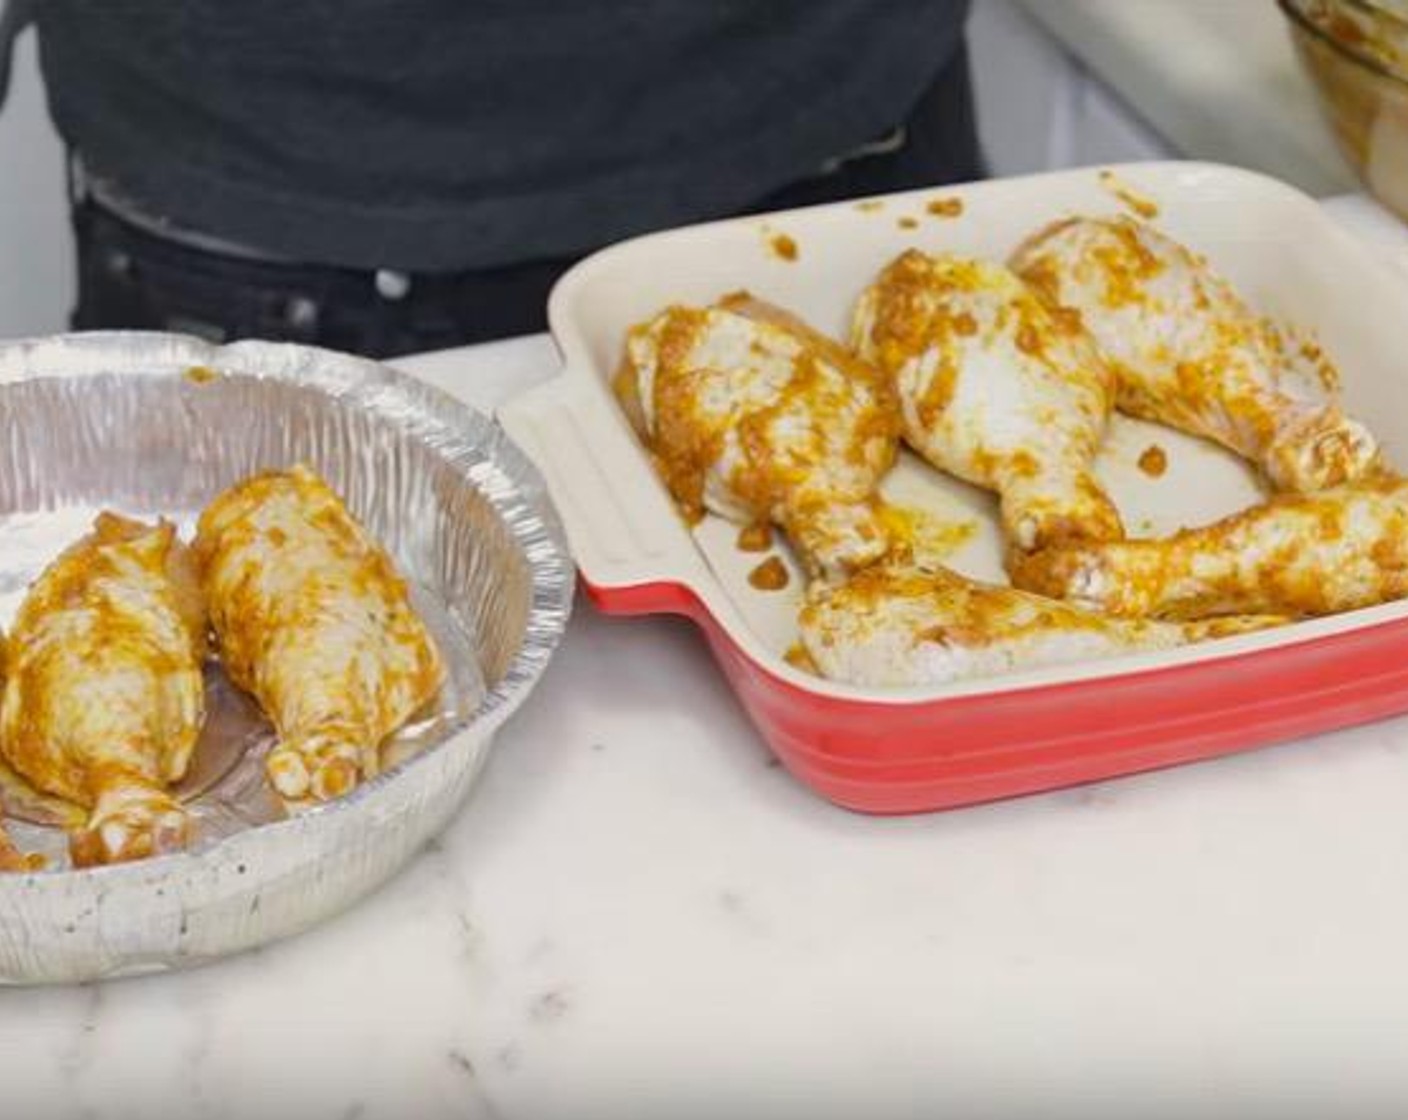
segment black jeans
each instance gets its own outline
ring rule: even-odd
[[[220,341],[246,337],[303,342],[378,358],[430,350],[544,330],[547,292],[576,256],[449,274],[415,274],[405,293],[382,294],[372,272],[344,268],[264,262],[197,249],[141,229],[85,198],[76,198],[72,210],[78,253],[78,301],[71,320],[75,329],[131,328],[179,331]],[[905,120],[899,142],[879,152],[845,161],[833,171],[794,184],[757,201],[748,213],[981,178],[983,167],[977,140],[966,53],[961,49]]]

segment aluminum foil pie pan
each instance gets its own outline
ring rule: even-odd
[[[199,836],[189,852],[79,872],[68,867],[62,823],[73,809],[33,794],[0,769],[0,799],[17,845],[51,857],[45,872],[0,876],[0,983],[86,980],[190,965],[290,935],[338,912],[388,878],[446,823],[472,787],[496,730],[536,684],[562,633],[571,608],[574,568],[538,472],[492,421],[440,392],[373,362],[307,347],[247,341],[219,347],[177,335],[98,332],[0,345],[0,626],[8,623],[30,580],[104,508],[147,518],[163,515],[188,531],[202,507],[224,487],[259,470],[306,462],[324,475],[395,557],[446,656],[450,678],[438,698],[386,746],[386,771],[342,800],[290,811],[271,795],[261,767],[273,734],[251,701],[228,684],[216,663],[207,670],[209,718],[181,794],[190,805]]]

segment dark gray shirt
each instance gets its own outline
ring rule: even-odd
[[[56,126],[92,169],[150,211],[183,226],[309,262],[418,270],[461,269],[577,252],[641,230],[728,213],[878,135],[899,121],[957,48],[968,0],[51,0],[37,0],[42,64]]]

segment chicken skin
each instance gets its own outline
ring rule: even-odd
[[[1189,624],[1111,618],[1010,588],[973,581],[941,567],[928,570],[880,563],[836,585],[813,584],[798,618],[802,646],[823,677],[861,686],[890,687],[945,684],[1056,664],[1102,659],[1138,651],[1163,649],[1275,625],[1281,618],[1232,618]]]
[[[707,510],[740,524],[775,523],[784,531],[810,574],[835,577],[857,569],[882,556],[890,545],[876,487],[898,452],[898,415],[889,388],[874,369],[787,313],[739,292],[706,309],[673,306],[629,332],[616,390],[685,518],[695,522]]]
[[[1124,533],[1117,510],[1090,471],[1114,402],[1114,379],[1089,340],[1070,317],[1051,314],[1014,274],[997,264],[950,255],[931,256],[911,249],[892,262],[858,300],[851,339],[857,352],[891,378],[900,402],[905,440],[933,465],[1000,495],[1001,519],[1009,549],[1024,551],[1069,541],[1120,539]]]
[[[1084,607],[1128,617],[1194,618],[1242,612],[1270,612],[1296,616],[1316,616],[1373,605],[1408,595],[1408,482],[1376,481],[1304,495],[1281,495],[1209,525],[1185,530],[1162,540],[1139,540],[1056,550],[1026,558],[1013,580],[1032,591],[1063,598]]]
[[[216,498],[200,517],[195,550],[214,630],[229,678],[255,698],[275,726],[279,741],[266,762],[269,779],[279,794],[292,801],[332,799],[380,771],[380,745],[437,694],[446,673],[442,658],[391,559],[349,512],[336,493],[308,467],[296,466],[290,470],[260,474],[233,487]]]
[[[149,525],[105,513],[96,518],[92,533],[68,549],[39,576],[19,609],[8,643],[7,672],[0,704],[0,749],[13,770],[41,790],[87,809],[87,824],[70,835],[70,853],[76,867],[122,861],[180,849],[190,840],[190,818],[169,788],[185,774],[204,719],[205,620],[189,556],[169,523]]]
[[[25,871],[29,869],[28,860],[16,847],[6,830],[3,819],[0,819],[0,873]],[[4,638],[0,635],[0,669],[3,669],[5,650]],[[4,676],[0,673],[0,683]]]
[[[1278,490],[1308,492],[1368,477],[1379,469],[1379,446],[1366,428],[1288,378],[1272,332],[1202,258],[1145,224],[1129,219],[1072,218],[1055,223],[1030,238],[1012,257],[1012,267],[1052,306],[1077,315],[1116,373],[1120,411],[1213,440],[1256,464]]]

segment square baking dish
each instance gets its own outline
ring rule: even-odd
[[[753,722],[790,772],[825,798],[854,809],[888,814],[947,808],[1193,761],[1408,710],[1408,600],[1181,648],[920,689],[869,689],[831,683],[788,662],[802,578],[789,556],[792,582],[781,592],[755,591],[746,576],[761,557],[736,549],[737,527],[711,517],[691,529],[680,518],[610,390],[626,330],[672,302],[703,304],[744,288],[842,339],[853,300],[882,266],[907,246],[1003,259],[1025,236],[1067,214],[1114,214],[1155,203],[1157,226],[1206,256],[1257,309],[1332,355],[1341,372],[1345,410],[1369,423],[1395,465],[1408,464],[1408,383],[1399,373],[1401,321],[1408,316],[1408,284],[1331,220],[1311,198],[1273,179],[1238,169],[1200,163],[1166,162],[1064,172],[893,195],[700,225],[645,236],[601,251],[570,270],[551,294],[548,319],[565,365],[560,377],[504,406],[499,420],[541,469],[564,520],[586,593],[609,614],[677,613],[696,621]],[[1261,499],[1265,489],[1249,467],[1220,448],[1162,427],[1118,416],[1096,467],[1134,536],[1160,535],[1220,517]],[[882,488],[893,500],[972,525],[969,537],[947,561],[963,574],[1003,583],[994,499],[906,455]],[[1156,478],[1137,465],[1142,453],[1155,445],[1165,453],[1168,468]]]

